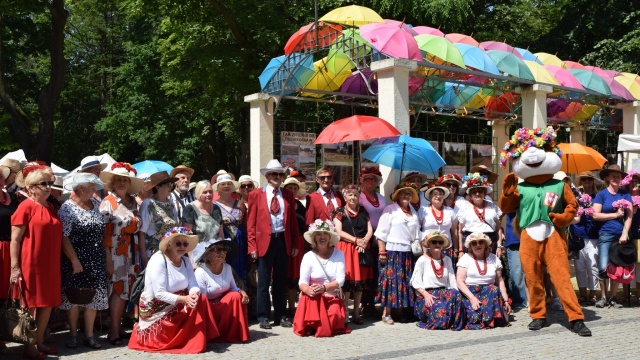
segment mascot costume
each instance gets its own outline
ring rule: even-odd
[[[504,213],[516,212],[518,218],[514,221],[516,232],[521,231],[520,255],[521,263],[530,297],[529,302],[532,321],[528,326],[530,330],[538,330],[548,325],[546,318],[545,288],[543,279],[545,267],[556,289],[566,315],[571,324],[571,330],[581,336],[591,336],[591,331],[584,325],[584,315],[570,280],[570,271],[566,238],[563,229],[568,226],[578,211],[578,204],[569,185],[559,180],[553,179],[553,175],[560,170],[562,164],[559,151],[555,141],[557,135],[552,127],[545,129],[529,130],[525,128],[518,129],[501,151],[500,167],[505,168],[510,159],[514,170],[504,178],[499,204]]]

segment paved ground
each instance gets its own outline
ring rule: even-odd
[[[634,307],[621,309],[586,307],[585,312],[587,324],[594,336],[590,338],[581,338],[570,332],[564,313],[548,309],[551,326],[539,331],[530,331],[526,328],[530,319],[525,309],[515,313],[511,327],[477,331],[432,331],[419,329],[413,323],[390,325],[384,325],[378,320],[368,319],[363,326],[352,326],[353,333],[328,339],[302,338],[294,335],[291,329],[275,327],[271,330],[261,330],[256,323],[251,325],[251,340],[245,344],[210,344],[206,353],[195,355],[164,355],[135,352],[123,347],[112,347],[105,340],[106,334],[101,333],[101,341],[104,346],[103,350],[89,351],[80,345],[75,351],[64,348],[67,332],[55,333],[51,342],[61,349],[60,359],[146,359],[202,358],[223,359],[313,359],[317,358],[332,359],[377,359],[406,358],[423,359],[427,357],[434,359],[550,359],[554,358],[587,360],[614,357],[620,359],[638,359],[637,339],[640,332],[640,307]],[[9,354],[0,355],[0,359],[21,359],[21,346],[9,344]]]

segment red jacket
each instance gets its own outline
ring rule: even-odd
[[[306,224],[307,226],[313,222],[317,219],[325,221],[331,219],[331,215],[322,195],[317,191],[315,191],[309,195],[309,199],[307,204],[306,219]],[[342,195],[338,192],[333,191],[333,194],[338,204],[336,208],[345,206],[345,201]]]
[[[258,257],[264,256],[270,243],[272,230],[271,231],[270,210],[267,201],[267,195],[263,188],[254,190],[250,193],[248,199],[247,229],[248,237],[248,254],[258,251]],[[303,242],[303,238],[299,231],[295,209],[295,199],[293,193],[288,190],[281,188],[282,195],[284,203],[284,232],[287,254],[291,257],[293,248],[302,251]]]

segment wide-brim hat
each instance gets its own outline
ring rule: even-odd
[[[200,258],[200,262],[204,262],[208,255],[212,250],[214,245],[223,245],[227,249],[227,253],[225,259],[226,263],[232,261],[238,256],[239,251],[239,247],[235,242],[228,239],[213,239],[210,243],[205,250],[203,254]]]
[[[558,171],[553,175],[553,179],[554,179],[558,180],[563,181],[568,178],[570,179],[570,177],[563,171]]]
[[[376,180],[376,186],[378,186],[382,183],[383,179],[382,180],[382,175],[379,169],[375,167],[364,167],[366,168],[362,168],[360,173],[359,176],[362,180],[364,177],[371,176],[375,178]]]
[[[87,173],[77,172],[79,173],[70,174],[64,178],[63,185],[60,189],[61,190],[73,191],[78,185],[87,184],[91,183],[95,185],[95,190],[99,190],[103,189],[105,185],[99,178],[99,177],[92,173]],[[56,181],[58,183],[58,178],[62,178],[57,176]]]
[[[486,176],[478,173],[470,173],[462,178],[463,182],[459,189],[459,195],[465,195],[470,189],[477,188],[484,188],[486,191],[486,195],[492,194],[493,188],[489,183]]]
[[[627,173],[622,171],[620,167],[616,164],[615,164],[608,166],[607,169],[601,170],[599,174],[600,179],[604,180],[611,172],[616,172],[620,173],[623,178],[627,176]]]
[[[266,166],[260,169],[261,174],[266,176],[267,173],[272,172],[283,172],[286,170],[277,159],[273,159],[268,162]]]
[[[609,261],[615,265],[620,266],[627,266],[635,264],[637,260],[637,250],[632,242],[629,242],[622,244],[618,242],[614,242],[609,249]]]
[[[577,187],[578,187],[582,186],[582,179],[586,178],[590,178],[594,180],[595,183],[602,183],[602,180],[598,179],[594,173],[595,172],[589,171],[585,171],[578,174],[577,177],[576,183]]]
[[[449,182],[454,182],[458,185],[459,189],[463,184],[461,178],[458,174],[445,174],[437,179],[435,183],[438,186],[442,186],[444,183]]]
[[[218,177],[222,175],[227,174],[231,176],[232,180],[235,180],[235,176],[233,174],[229,173],[225,170],[220,169],[214,176],[213,175],[210,182],[212,183],[210,184],[215,184],[217,181]]]
[[[497,181],[498,177],[498,174],[490,170],[487,166],[483,165],[477,165],[472,167],[471,166],[470,172],[475,173],[473,172],[478,172],[482,174],[487,174],[488,178],[488,183],[493,184]]]
[[[431,184],[424,184],[420,189],[420,191],[424,192],[424,195],[425,199],[429,200],[430,194],[433,190],[437,189],[443,191],[444,193],[443,199],[445,199],[450,195],[450,191],[446,187],[440,186],[436,186],[435,187],[433,183]]]
[[[282,188],[286,188],[287,185],[293,184],[298,186],[299,187],[298,192],[294,195],[297,197],[305,196],[304,195],[306,192],[306,184],[297,180],[295,177],[287,177],[281,185]]]
[[[330,241],[333,246],[336,246],[340,239],[340,237],[336,231],[335,233],[335,228],[329,220],[325,221],[318,219],[309,225],[309,230],[305,232],[303,236],[309,244],[314,245],[314,237],[315,233],[320,232],[324,232],[329,233],[331,237]]]
[[[436,230],[425,233],[423,238],[422,245],[423,247],[427,247],[429,241],[433,240],[434,239],[439,239],[444,240],[444,244],[442,245],[442,249],[446,249],[450,246],[451,242],[447,235],[437,230]]]
[[[51,189],[55,190],[64,191],[64,180],[63,176],[55,176],[54,184],[51,187]],[[100,183],[102,183],[101,180]]]
[[[159,244],[159,248],[163,253],[167,250],[168,245],[174,238],[178,237],[182,237],[186,239],[189,244],[185,252],[190,252],[197,246],[198,242],[198,235],[193,235],[189,229],[182,227],[172,227],[168,232],[164,234]]]
[[[467,237],[464,244],[465,248],[469,249],[470,243],[473,241],[484,241],[486,245],[487,248],[491,246],[491,240],[486,234],[479,232],[477,233],[473,233],[467,236]]]
[[[3,176],[5,179],[8,178],[11,173],[11,169],[8,166],[0,165],[0,171],[1,171]]]
[[[19,173],[22,167],[22,163],[18,160],[16,159],[8,158],[4,160],[0,166],[4,166],[9,168],[11,172],[15,173]]]
[[[250,175],[243,175],[238,178],[238,183],[239,181],[240,185],[244,182],[251,181],[253,184],[255,189],[259,187],[259,183],[256,181],[252,179]]]
[[[177,174],[181,172],[186,172],[188,173],[190,178],[193,177],[195,170],[184,165],[178,165],[178,166],[172,169],[169,175],[171,178],[176,177]]]
[[[235,177],[234,175],[229,173],[224,173],[226,174],[221,174],[214,176],[216,178],[216,182],[212,184],[212,190],[215,192],[219,191],[218,190],[218,184],[227,182],[231,182],[234,187],[233,191],[234,191],[238,190],[240,185],[238,181],[235,181]]]
[[[172,183],[176,182],[179,179],[175,177],[170,177],[170,175],[166,172],[168,171],[161,171],[154,173],[149,176],[149,185],[145,185],[145,188],[150,189],[154,188],[154,187],[163,185],[163,184],[171,182]]]
[[[493,191],[493,190],[492,186],[488,185],[474,185],[468,188],[464,186],[464,183],[463,186],[461,186],[458,192],[459,194],[463,196],[467,194],[468,190],[475,188],[484,188],[486,191],[486,195],[490,195]]]
[[[404,183],[408,181],[409,178],[416,177],[416,176],[420,178],[422,183],[425,183],[427,180],[428,179],[427,175],[416,172],[412,172],[408,174],[405,177],[400,180],[400,183]]]
[[[100,159],[96,156],[87,156],[81,160],[81,164],[80,167],[79,172],[83,172],[88,169],[95,166],[99,166],[101,167],[101,171],[103,171],[107,168],[108,164],[100,162]]]
[[[394,188],[394,192],[392,193],[391,198],[392,201],[396,201],[398,195],[402,190],[409,189],[411,190],[413,194],[412,198],[411,203],[416,203],[419,201],[419,197],[417,191],[417,184],[413,183],[401,183]]]
[[[99,177],[101,181],[105,184],[104,189],[112,191],[111,183],[114,176],[119,176],[129,178],[131,183],[129,188],[127,192],[129,194],[137,194],[143,189],[144,183],[142,179],[136,177],[136,172],[130,164],[126,163],[117,162],[111,165],[110,169],[101,172]]]

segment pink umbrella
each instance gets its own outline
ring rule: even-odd
[[[613,78],[607,71],[602,69],[602,68],[594,66],[585,66],[585,70],[588,70],[593,72],[597,75],[604,78]]]
[[[602,70],[608,75],[606,76],[612,77],[610,78],[615,78],[616,76],[620,76],[623,74],[620,72],[615,70],[607,69]]]
[[[360,36],[370,43],[380,52],[386,55],[397,58],[401,58],[420,61],[423,60],[422,54],[414,38],[407,32],[396,25],[385,23],[373,23],[360,26]]]
[[[577,78],[575,76],[565,69],[557,66],[551,65],[544,65],[545,68],[557,79],[561,86],[583,90],[584,88]]]
[[[416,33],[420,35],[423,34],[428,34],[445,37],[445,34],[443,32],[438,29],[426,26],[417,26],[412,28]]]
[[[520,52],[510,45],[503,42],[493,41],[486,41],[479,44],[480,48],[481,48],[486,51],[489,50],[498,50],[507,52],[512,53],[517,57],[521,59],[524,59]]]
[[[474,46],[479,46],[479,42],[478,42],[470,36],[468,35],[456,33],[450,33],[443,36],[452,43],[463,43],[468,44]]]
[[[422,88],[423,85],[426,79],[427,78],[421,77],[409,77],[408,81],[409,95],[412,96],[416,95]]]
[[[626,100],[635,100],[635,98],[624,86],[614,79],[606,76],[603,77],[603,79],[609,86],[611,90],[612,94],[620,97]]]
[[[409,26],[403,22],[391,19],[384,19],[387,24],[391,24],[397,26],[401,28],[412,36],[415,36],[419,34],[415,31]]]
[[[585,65],[579,64],[581,63],[565,60],[564,61],[565,65],[567,69],[580,69],[585,70],[587,69]]]

